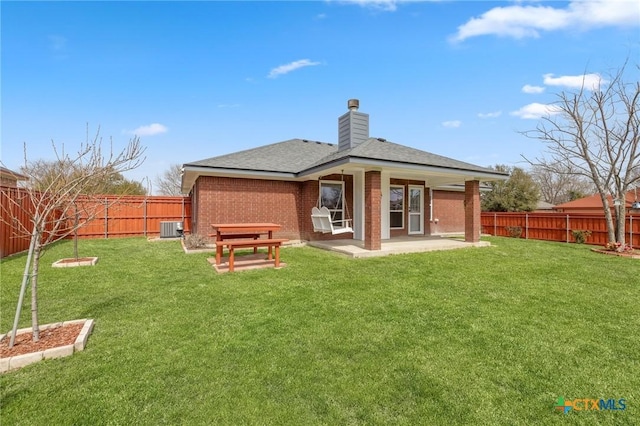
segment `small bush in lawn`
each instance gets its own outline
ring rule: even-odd
[[[589,236],[591,235],[591,231],[589,230],[571,230],[572,234],[574,238],[575,243],[580,244],[584,244]]]
[[[520,238],[522,234],[522,227],[518,226],[506,226],[505,229],[510,237],[515,238]]]
[[[201,235],[196,233],[197,234],[191,234],[186,236],[184,240],[185,246],[189,249],[196,249],[203,248],[207,247],[207,238]]]

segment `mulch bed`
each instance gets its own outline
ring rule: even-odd
[[[77,324],[70,324],[47,329],[48,330],[40,330],[40,338],[38,342],[33,342],[32,338],[33,334],[30,332],[17,335],[14,344],[13,348],[9,349],[10,338],[9,334],[0,341],[0,358],[9,357],[42,351],[62,346],[74,344],[84,325],[82,322]]]

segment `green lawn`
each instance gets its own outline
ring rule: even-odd
[[[67,358],[46,361],[0,376],[2,402],[0,424],[223,424],[287,424],[296,425],[389,424],[424,425],[640,424],[640,261],[592,253],[589,246],[490,237],[493,247],[354,260],[308,247],[283,249],[284,268],[216,275],[203,254],[183,254],[177,241],[153,243],[141,239],[81,240],[80,255],[101,258],[95,267],[53,269],[50,263],[73,252],[70,241],[54,246],[42,260],[40,288],[40,318],[43,323],[91,317],[97,321],[86,350]],[[10,330],[26,255],[1,261],[1,331]],[[625,411],[573,411],[565,415],[553,408],[557,397],[626,399]],[[30,326],[27,302],[20,326]]]

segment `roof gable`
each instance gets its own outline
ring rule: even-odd
[[[501,174],[500,172],[461,161],[391,142],[378,138],[370,138],[362,143],[351,149],[333,153],[323,158],[307,168],[317,167],[348,157],[384,161],[403,164],[410,164],[424,166],[438,167],[443,168],[497,174]]]
[[[292,139],[286,141],[215,157],[186,164],[184,166],[195,166],[225,169],[232,169],[271,172],[279,172],[297,174],[304,170],[309,166],[337,150],[337,146],[332,144],[300,139]]]

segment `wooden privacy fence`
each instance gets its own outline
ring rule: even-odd
[[[90,198],[84,201],[80,200],[78,204],[87,203],[94,203],[89,209],[79,208],[80,220],[82,221],[82,212],[89,210],[95,212],[95,218],[79,229],[78,234],[79,238],[104,238],[138,236],[158,236],[160,232],[160,222],[169,221],[183,222],[184,232],[190,232],[191,226],[191,199],[187,197],[149,196],[115,196],[107,195]],[[29,238],[21,233],[17,232],[18,222],[30,230],[28,210],[32,208],[27,201],[24,190],[17,188],[2,187],[0,193],[0,213],[2,217],[0,224],[0,258],[16,253],[27,250],[29,246]]]
[[[590,235],[586,237],[586,244],[605,245],[608,241],[608,236],[604,214],[600,215],[575,213],[514,213],[482,212],[481,217],[482,233],[498,236],[514,236],[514,232],[521,231],[520,238],[567,242],[574,242],[574,236],[572,231],[590,231]],[[626,243],[636,247],[640,247],[640,215],[628,214],[625,220],[625,227]]]
[[[191,220],[191,200],[187,197],[143,196],[105,196],[99,198],[95,201],[102,202],[102,206],[98,206],[95,219],[79,229],[78,235],[82,238],[100,238],[142,236],[158,236],[160,232],[160,222],[167,221],[180,221],[184,223],[184,231],[189,233]]]

